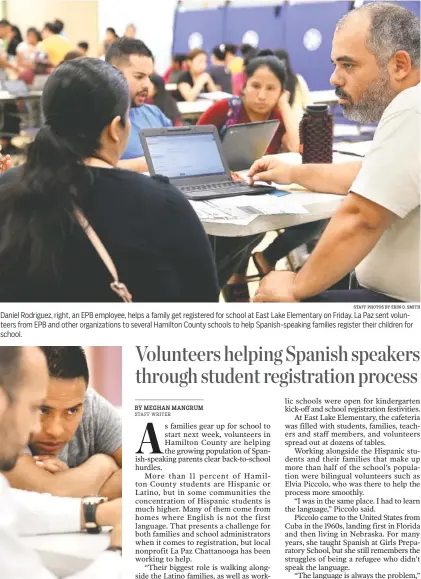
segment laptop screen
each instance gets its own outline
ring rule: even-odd
[[[153,166],[156,174],[161,174],[171,179],[218,175],[222,175],[226,173],[217,144],[214,133],[203,133],[181,134],[174,133],[169,135],[147,136],[146,139]]]
[[[11,94],[13,95],[18,94],[27,94],[29,91],[27,86],[24,81],[20,80],[4,80],[3,82],[5,90],[6,90]]]

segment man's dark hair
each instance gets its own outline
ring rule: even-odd
[[[234,44],[230,43],[226,43],[228,44],[225,44],[225,52],[236,56],[237,54],[238,47]]]
[[[11,26],[11,23],[6,19],[1,19],[0,22],[0,26],[6,27],[7,26]]]
[[[82,49],[87,51],[89,50],[89,46],[88,42],[84,41],[82,41],[78,43],[78,47]]]
[[[84,58],[84,56],[80,51],[76,50],[71,50],[65,55],[61,63],[59,64],[80,58]]]
[[[215,57],[216,59],[220,61],[224,61],[226,56],[226,48],[224,44],[220,44],[213,49],[212,53]]]
[[[20,366],[22,351],[22,347],[3,346],[5,347],[0,347],[0,386],[5,392],[9,401],[13,401],[15,393],[17,389],[20,372]]]
[[[56,28],[58,34],[60,34],[64,29],[64,23],[63,21],[59,19],[55,19],[54,22],[54,24]]]
[[[52,346],[43,346],[41,348],[45,355],[47,360],[49,374],[51,378],[66,379],[73,379],[82,377],[88,386],[89,381],[89,371],[85,352],[83,348],[79,346],[66,346],[62,347]]]
[[[338,22],[336,30],[342,29],[356,13],[368,13],[371,19],[370,27],[367,42],[367,48],[371,51],[382,66],[386,66],[388,62],[397,51],[404,50],[409,54],[413,68],[420,68],[420,20],[413,12],[392,2],[371,2],[349,12]]]
[[[174,63],[178,63],[180,66],[181,67],[183,63],[187,60],[187,54],[177,53],[172,58],[172,59]]]
[[[44,29],[50,30],[49,31],[53,34],[59,34],[60,31],[56,24],[51,22],[47,22],[46,24],[45,22]]]
[[[251,44],[250,44],[245,43],[240,46],[240,51],[243,58],[251,51],[256,50]]]
[[[116,65],[129,62],[129,57],[132,55],[143,56],[148,57],[153,59],[153,54],[143,41],[136,39],[132,39],[124,37],[124,38],[118,40],[109,47],[106,54],[106,61],[111,64]]]

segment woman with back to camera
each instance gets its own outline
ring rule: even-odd
[[[200,93],[207,92],[205,93],[215,92],[217,88],[209,73],[206,71],[208,63],[207,53],[201,49],[195,49],[190,52],[187,57],[187,64],[188,70],[183,73],[178,80],[178,89],[175,94],[175,98],[180,101],[194,101],[199,97]]]
[[[130,130],[129,111],[129,92],[126,80],[119,70],[101,60],[84,58],[61,64],[47,81],[43,96],[43,110],[46,121],[29,149],[26,163],[21,167],[9,170],[0,177],[0,302],[118,302],[120,298],[111,288],[112,276],[87,234],[89,224],[111,257],[122,282],[126,284],[135,301],[156,302],[204,302],[218,300],[218,290],[209,242],[199,221],[189,203],[179,191],[164,180],[157,180],[115,167],[126,146]]]

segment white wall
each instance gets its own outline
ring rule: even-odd
[[[119,35],[123,34],[127,24],[134,23],[137,29],[137,36],[147,44],[155,55],[157,72],[163,73],[170,62],[172,45],[174,16],[177,0],[98,0],[98,18],[100,39],[104,37],[106,27],[114,27]]]
[[[33,26],[40,28],[44,27],[45,22],[54,20],[56,18],[62,19],[65,24],[65,28],[64,32],[75,48],[79,41],[88,41],[91,48],[90,55],[93,56],[97,55],[98,37],[97,0],[79,0],[75,1],[63,0],[8,0],[6,7],[6,14],[8,19],[14,24],[20,27],[22,34],[24,35],[28,27]]]
[[[98,0],[98,11],[99,33],[100,39],[104,38],[105,29],[110,26],[115,28],[118,34],[122,35],[127,24],[134,23],[137,28],[137,34],[150,48],[155,55],[157,72],[163,73],[170,63],[173,37],[173,24],[177,0]],[[224,0],[185,0],[182,5],[186,9],[197,9],[224,5]],[[232,5],[257,5],[268,4],[279,5],[281,0],[232,0]],[[315,0],[301,0],[310,2]],[[332,0],[317,0],[321,1],[334,1]]]

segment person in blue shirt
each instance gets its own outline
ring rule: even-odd
[[[131,123],[131,131],[127,147],[118,165],[121,168],[142,172],[148,171],[139,134],[142,129],[166,127],[172,126],[172,122],[166,117],[158,107],[144,103],[149,97],[151,86],[150,76],[154,73],[154,62],[152,53],[148,47],[140,40],[125,37],[112,44],[106,54],[106,61],[118,68],[124,75],[128,83],[131,99],[131,107],[129,115]]]

